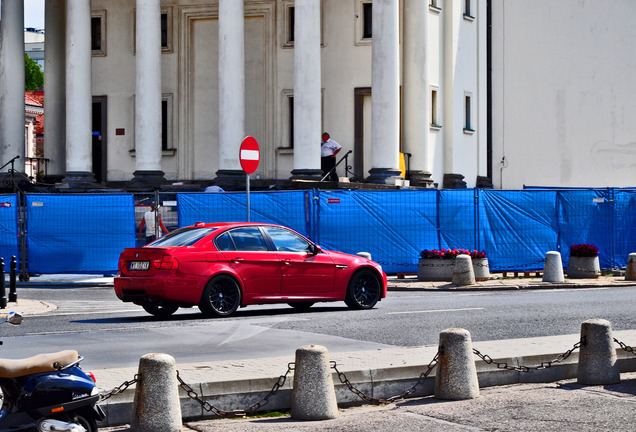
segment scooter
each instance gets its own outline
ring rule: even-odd
[[[78,364],[84,359],[74,349],[54,353],[37,355],[29,358],[18,360],[0,359],[0,388],[2,392],[2,408],[0,412],[0,431],[32,431],[98,432],[97,422],[105,418],[104,412],[97,404],[100,398],[94,376],[83,371]],[[22,321],[22,315],[16,312],[10,312],[4,322],[18,326]]]

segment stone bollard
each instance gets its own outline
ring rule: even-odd
[[[437,367],[435,387],[435,397],[439,399],[452,400],[459,400],[472,399],[479,396],[479,385],[476,370],[470,334],[467,330],[456,328],[445,330],[440,333],[439,345],[441,350]]]
[[[369,260],[373,259],[372,258],[371,254],[367,252],[358,252],[356,255],[360,256]]]
[[[141,378],[136,387],[133,406],[133,416],[130,430],[134,432],[176,432],[181,431],[182,421],[175,361],[173,357],[167,354],[154,353],[145,355],[140,359],[139,368],[139,374]]]
[[[456,257],[454,267],[453,269],[452,284],[457,285],[472,285],[476,283],[471,257],[465,254],[461,254]]]
[[[296,351],[291,407],[291,418],[301,420],[324,420],[337,418],[339,414],[328,353],[326,347],[315,345],[300,346]]]
[[[581,327],[581,343],[578,366],[577,380],[579,384],[590,385],[600,385],[615,384],[620,382],[620,375],[610,322],[602,319],[593,319],[584,322]]]
[[[625,280],[636,280],[636,253],[630,253],[628,259],[625,276]]]
[[[545,282],[558,283],[562,283],[565,281],[564,277],[562,261],[560,252],[556,251],[550,251],[546,253],[544,266],[543,281]]]

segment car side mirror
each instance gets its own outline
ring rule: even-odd
[[[316,255],[322,251],[322,249],[316,244],[311,244],[310,247],[310,252],[312,255]]]

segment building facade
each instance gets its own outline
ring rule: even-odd
[[[58,174],[67,183],[106,183],[129,182],[143,184],[184,181],[219,182],[242,179],[238,152],[243,136],[253,135],[260,144],[260,165],[253,177],[274,181],[320,179],[320,133],[327,130],[342,145],[355,179],[391,185],[405,175],[418,186],[519,188],[525,185],[566,186],[633,186],[634,127],[626,120],[634,105],[629,77],[635,62],[626,54],[635,33],[629,19],[636,6],[631,0],[600,1],[439,0],[46,0],[45,81],[45,157],[50,159],[49,173]],[[21,20],[19,7],[2,0],[1,36],[13,34],[5,21]],[[3,83],[17,79],[13,71],[1,72],[10,51],[3,43],[0,70]],[[12,152],[5,149],[6,133],[0,132],[1,160]],[[7,120],[6,102],[0,109],[0,123]],[[0,102],[7,100],[0,87]],[[342,164],[337,174],[346,175]]]

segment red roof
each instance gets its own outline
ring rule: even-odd
[[[34,106],[43,107],[44,99],[44,91],[25,91],[25,104]],[[39,135],[43,134],[43,114],[39,114],[36,119],[35,129],[35,133]]]

